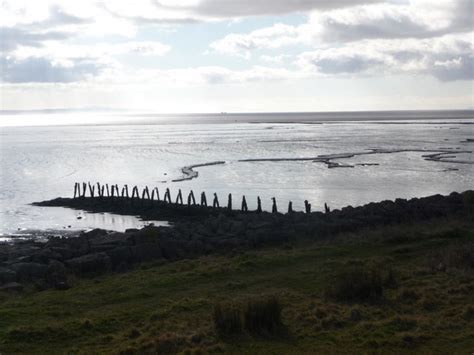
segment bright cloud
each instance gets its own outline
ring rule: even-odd
[[[30,85],[48,85],[50,91],[56,83],[58,92],[74,85],[94,85],[110,93],[118,87],[157,86],[206,90],[211,87],[229,86],[244,93],[249,85],[262,84],[269,88],[277,82],[291,85],[330,78],[349,81],[392,76],[431,78],[440,84],[474,80],[474,31],[472,17],[474,0],[293,0],[133,0],[40,0],[2,0],[0,4],[1,39],[0,44],[0,89],[7,87],[13,98],[17,88],[22,101]]]

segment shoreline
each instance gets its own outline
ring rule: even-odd
[[[192,259],[211,254],[219,255],[257,249],[305,240],[322,241],[342,233],[351,233],[372,228],[415,223],[451,217],[468,220],[472,220],[474,216],[474,190],[469,190],[462,193],[452,193],[448,196],[436,195],[408,200],[402,199],[372,203],[357,207],[347,206],[339,210],[312,213],[294,212],[286,214],[250,211],[246,212],[217,208],[159,203],[155,201],[135,201],[131,199],[93,198],[83,198],[71,199],[61,198],[34,204],[41,206],[58,206],[86,209],[95,212],[111,210],[147,217],[162,218],[165,214],[176,222],[171,226],[148,226],[141,229],[130,229],[123,232],[114,232],[98,229],[82,233],[72,238],[52,236],[45,242],[23,240],[10,244],[6,243],[0,244],[0,290],[22,290],[26,284],[33,282],[41,284],[43,288],[69,289],[69,275],[99,274],[111,271],[126,270],[136,264],[148,261],[168,262],[185,259]]]

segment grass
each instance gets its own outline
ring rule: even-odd
[[[210,256],[164,264],[145,263],[125,273],[73,280],[73,288],[63,291],[50,290],[39,292],[32,290],[19,295],[0,293],[0,354],[24,353],[45,354],[65,353],[78,354],[110,353],[115,354],[168,353],[198,354],[203,353],[357,353],[470,353],[474,347],[474,281],[470,250],[474,239],[474,224],[467,221],[444,220],[413,225],[382,228],[337,236],[332,239],[248,252],[232,256]],[[368,287],[370,297],[345,298],[344,287],[337,292],[344,297],[327,297],[327,291],[345,279],[356,280],[364,295]],[[215,319],[231,319],[230,334],[236,334],[238,312],[242,330],[238,336],[222,337]],[[268,337],[259,333],[271,333],[281,325],[285,330],[283,335]],[[445,267],[433,268],[433,258],[444,263]],[[227,305],[234,305],[239,311],[228,313]],[[224,316],[216,314],[216,305],[220,306]],[[381,286],[381,296],[372,300]],[[254,322],[256,331],[247,328]]]

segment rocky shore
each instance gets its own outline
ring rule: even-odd
[[[124,198],[80,198],[74,199],[60,198],[35,204],[41,206],[60,206],[81,209],[93,212],[108,212],[137,215],[145,219],[166,219],[174,221],[173,227],[161,227],[149,226],[139,230],[128,230],[123,233],[97,229],[82,233],[76,237],[50,237],[46,243],[30,240],[0,244],[0,290],[20,291],[32,284],[39,289],[53,288],[61,290],[73,286],[72,280],[76,277],[92,276],[107,272],[123,272],[142,262],[150,261],[163,262],[192,258],[214,253],[233,254],[246,250],[275,245],[283,245],[300,240],[331,238],[342,232],[355,231],[378,226],[409,223],[452,216],[471,220],[474,216],[474,190],[461,193],[453,193],[448,196],[436,195],[424,198],[402,199],[372,203],[358,207],[347,207],[326,213],[309,213],[295,212],[286,214],[274,213],[241,212],[220,208],[178,205],[146,200],[136,201]]]

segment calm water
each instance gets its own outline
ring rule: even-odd
[[[311,114],[299,115],[254,115],[188,116],[179,117],[139,115],[140,124],[128,125],[132,115],[108,116],[103,125],[80,126],[73,123],[94,121],[94,114],[64,116],[68,126],[2,127],[0,133],[1,146],[0,167],[0,234],[18,233],[30,229],[80,229],[99,227],[121,230],[145,224],[136,218],[103,214],[92,214],[60,208],[44,208],[29,206],[30,202],[72,195],[75,181],[85,181],[159,187],[161,192],[170,187],[173,198],[180,187],[185,198],[191,188],[198,197],[205,190],[209,200],[215,191],[224,205],[228,192],[234,195],[234,206],[240,204],[241,195],[245,194],[250,208],[256,207],[256,197],[260,196],[265,207],[270,209],[271,197],[276,197],[280,210],[285,210],[290,199],[295,209],[303,209],[306,198],[317,211],[326,203],[333,208],[401,197],[407,198],[470,189],[474,188],[474,142],[474,121],[472,112],[440,112],[419,114],[422,119],[414,120],[415,113],[366,114],[358,113],[352,122],[348,113],[339,118]],[[196,168],[200,175],[192,180],[172,182],[182,176],[181,167],[224,160],[225,164]],[[331,161],[351,167],[330,168],[324,163],[305,159],[343,153],[358,153],[354,156]],[[39,116],[12,115],[2,117],[4,125],[36,122]],[[426,160],[422,155],[444,152],[441,162]],[[247,159],[278,159],[289,159],[282,161],[239,161]],[[384,150],[377,154],[364,154],[375,149]]]

